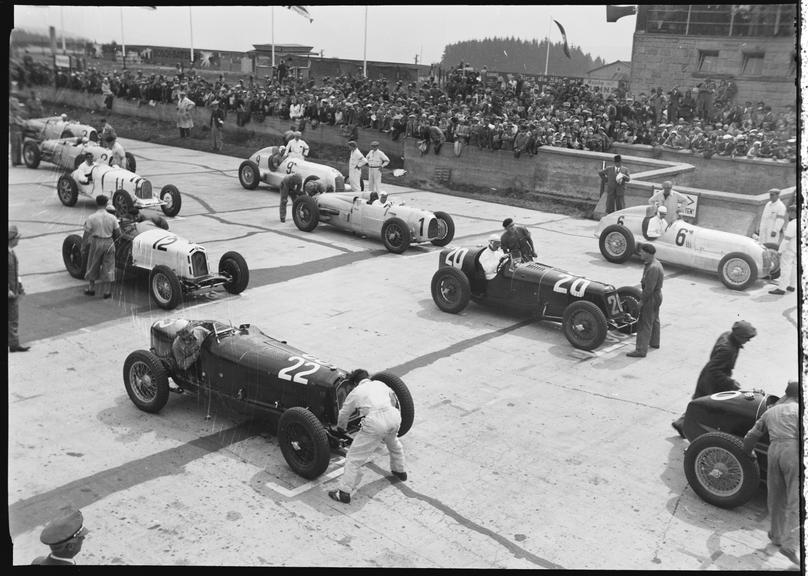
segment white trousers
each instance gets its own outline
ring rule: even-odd
[[[346,456],[345,464],[340,486],[340,490],[350,494],[357,488],[362,476],[361,467],[370,459],[380,443],[386,444],[389,452],[391,472],[405,472],[405,463],[403,447],[397,436],[401,421],[401,415],[397,409],[391,407],[383,409],[371,411],[363,419],[360,431],[356,434]]]
[[[352,191],[356,192],[361,190],[361,180],[362,172],[361,168],[355,169],[351,167],[349,170],[349,175],[348,182],[350,186]]]
[[[373,192],[379,192],[381,183],[381,168],[368,168],[368,191]]]
[[[779,289],[784,290],[784,291],[789,287],[796,288],[797,276],[796,254],[789,250],[787,250],[780,254],[780,266]]]

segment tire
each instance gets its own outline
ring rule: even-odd
[[[112,197],[112,203],[119,217],[130,214],[134,206],[134,203],[129,193],[122,189],[115,191]]]
[[[239,181],[243,188],[251,190],[256,189],[260,181],[260,172],[257,164],[249,160],[240,163],[238,175],[239,175]]]
[[[779,252],[777,248],[767,248],[768,255],[770,260],[771,264],[769,271],[769,278],[773,280],[778,279],[781,273],[780,266],[780,256]]]
[[[305,194],[299,196],[294,200],[292,208],[292,213],[295,224],[301,231],[310,232],[314,230],[317,226],[319,221],[319,209],[315,200],[311,197]]]
[[[169,392],[168,374],[159,358],[150,351],[138,350],[129,354],[124,363],[123,374],[124,385],[131,400],[140,410],[151,413],[157,413],[164,407],[168,400]]]
[[[719,263],[718,272],[720,278],[723,284],[730,289],[735,290],[744,290],[757,280],[758,272],[756,264],[748,255],[738,252],[734,252],[724,256]]]
[[[74,160],[73,170],[78,169],[83,162],[83,155],[78,155]]]
[[[454,268],[447,267],[438,269],[433,276],[431,283],[431,290],[433,299],[439,309],[445,312],[455,314],[461,312],[469,304],[471,293],[470,283],[466,275],[461,271]]]
[[[578,300],[567,306],[563,314],[562,324],[565,336],[574,347],[585,350],[594,350],[602,344],[607,334],[608,326],[604,313],[593,302]]]
[[[125,152],[126,164],[125,169],[131,172],[136,173],[137,164],[134,155],[129,152]]]
[[[83,251],[83,244],[81,236],[73,234],[65,238],[62,248],[63,261],[65,266],[71,277],[78,279],[83,279],[86,272],[87,263]]]
[[[622,310],[631,314],[635,321],[628,326],[622,327],[618,331],[625,334],[633,334],[637,332],[638,328],[638,324],[636,320],[638,319],[641,305],[641,299],[642,291],[636,287],[630,286],[624,286],[617,289],[619,301],[620,300]]]
[[[455,226],[452,217],[447,213],[438,211],[434,213],[435,217],[439,222],[439,227],[444,233],[440,235],[440,237],[432,240],[431,243],[436,246],[442,247],[448,245],[453,239],[455,231]]]
[[[414,419],[414,403],[410,392],[407,386],[397,375],[387,372],[381,372],[371,376],[371,380],[378,380],[385,383],[395,394],[398,400],[401,417],[401,422],[397,436],[402,437],[411,429]]]
[[[71,207],[77,203],[78,197],[78,186],[74,178],[68,174],[64,174],[59,177],[57,184],[57,194],[62,204],[66,206]]]
[[[708,432],[694,439],[686,449],[684,457],[684,471],[688,482],[696,494],[708,503],[721,508],[733,508],[745,503],[757,492],[760,482],[760,470],[756,461],[743,451],[743,442],[739,437],[723,432]]]
[[[630,259],[636,249],[634,237],[626,227],[617,224],[613,224],[606,227],[601,234],[599,240],[599,247],[602,255],[607,261],[615,263],[623,263]]]
[[[170,310],[175,308],[182,302],[182,288],[179,280],[176,274],[171,269],[164,265],[158,265],[151,270],[149,278],[149,288],[152,298],[157,305],[161,308]]]
[[[307,479],[314,479],[321,475],[328,467],[330,460],[330,448],[326,431],[322,424],[313,413],[303,407],[292,407],[283,412],[279,420],[277,436],[282,453],[287,463],[295,473]]]
[[[160,199],[165,203],[160,207],[166,216],[173,217],[177,215],[181,209],[182,201],[181,194],[175,185],[164,185],[160,192]]]
[[[226,291],[232,294],[239,294],[248,286],[250,273],[248,266],[242,255],[234,251],[228,251],[220,258],[218,270],[220,274],[230,277],[230,281],[225,283],[224,287]]]
[[[23,161],[28,168],[37,169],[41,161],[41,153],[38,142],[28,141],[23,146]]]
[[[407,250],[411,242],[411,233],[409,228],[405,221],[398,217],[394,217],[385,221],[382,227],[381,234],[382,240],[385,246],[390,253],[400,254]]]

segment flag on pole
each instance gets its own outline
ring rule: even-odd
[[[564,42],[563,49],[565,54],[568,58],[572,58],[571,57],[568,45],[566,33],[564,28],[557,20],[553,20],[558,27],[562,36]]]
[[[304,6],[286,6],[287,8],[308,19],[310,23],[313,22],[313,18],[310,15],[306,7]]]

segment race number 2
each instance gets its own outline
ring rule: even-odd
[[[177,241],[177,236],[173,235],[167,235],[159,238],[154,242],[152,248],[161,251],[167,251],[167,246]]]
[[[449,266],[457,268],[462,268],[463,261],[465,257],[468,252],[468,248],[455,248],[448,253],[444,262]]]
[[[568,293],[572,296],[579,298],[583,296],[590,282],[590,281],[584,278],[575,278],[569,275],[563,275],[555,284],[553,288],[554,291],[559,293],[566,294]],[[572,280],[571,284],[567,288],[566,283]]]

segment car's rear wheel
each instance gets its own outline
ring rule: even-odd
[[[179,280],[176,274],[168,267],[164,265],[158,265],[153,268],[150,273],[149,283],[150,291],[152,298],[159,307],[165,309],[174,309],[182,302],[182,288]]]
[[[137,165],[136,160],[133,154],[129,152],[125,152],[126,165],[125,168],[127,170],[134,173],[136,172]]]
[[[684,472],[691,487],[704,501],[722,508],[733,508],[745,503],[757,492],[760,482],[760,470],[756,461],[743,451],[743,442],[740,438],[724,432],[708,432],[694,439],[686,449],[684,457]]]
[[[41,161],[41,153],[38,142],[28,141],[23,145],[23,161],[28,168],[35,169],[38,167]]]
[[[166,405],[169,395],[169,386],[167,373],[160,359],[150,351],[138,350],[129,354],[124,363],[123,374],[124,385],[131,400],[140,410],[151,413],[157,413]]]
[[[433,276],[431,283],[431,290],[433,299],[436,304],[442,311],[455,314],[461,312],[468,304],[470,300],[471,292],[469,280],[463,272],[454,268],[447,267],[438,269]]]
[[[113,192],[112,204],[118,215],[118,217],[127,216],[132,212],[134,205],[131,195],[126,190],[120,189]]]
[[[160,198],[164,203],[161,207],[166,216],[173,217],[179,213],[182,203],[181,195],[176,186],[170,184],[163,186],[160,192]]]
[[[260,171],[258,165],[250,160],[245,160],[239,167],[239,181],[243,188],[253,190],[251,189],[256,189],[260,181]]]
[[[66,206],[71,207],[77,203],[78,197],[78,186],[74,178],[68,174],[64,174],[59,177],[57,184],[57,194],[62,204]]]
[[[313,413],[303,407],[292,407],[283,412],[279,420],[277,437],[283,456],[292,470],[297,474],[308,479],[313,479],[321,475],[328,467],[330,460],[330,448],[326,431],[322,424]]]
[[[746,254],[739,252],[734,252],[724,256],[719,263],[718,272],[722,283],[727,287],[733,290],[744,290],[752,284],[757,278],[758,273],[756,264],[752,258]]]
[[[440,247],[448,245],[453,239],[455,231],[455,226],[452,217],[447,213],[440,211],[434,213],[435,217],[438,222],[438,234],[436,238],[431,241],[432,244]]]
[[[84,255],[82,245],[82,239],[79,235],[73,234],[65,238],[62,248],[63,261],[65,266],[71,277],[78,279],[84,279],[87,264]]]
[[[624,226],[617,224],[606,226],[599,238],[599,248],[604,258],[608,261],[615,263],[624,263],[634,254],[636,246],[634,238],[630,231]]]
[[[563,314],[562,324],[565,336],[574,347],[586,350],[592,350],[600,346],[605,339],[608,328],[606,317],[600,308],[590,301],[578,300],[567,306]]]
[[[224,288],[230,293],[235,294],[241,293],[248,286],[250,274],[246,261],[240,253],[233,251],[228,251],[220,258],[219,265],[219,273],[230,278],[228,282],[224,284]]]
[[[633,334],[637,332],[638,328],[638,321],[641,305],[641,301],[642,291],[636,287],[630,286],[624,286],[617,289],[619,299],[623,311],[631,315],[634,321],[623,327],[619,328],[619,332],[626,334]]]
[[[319,209],[316,200],[309,196],[304,194],[299,196],[294,200],[292,209],[293,217],[296,226],[302,231],[311,232],[316,228],[319,221]]]
[[[410,392],[407,386],[397,375],[387,372],[381,372],[372,376],[371,379],[383,382],[394,392],[398,401],[401,418],[401,422],[397,436],[400,437],[405,435],[411,428],[414,420],[414,403]]]
[[[381,234],[384,245],[391,253],[400,254],[407,250],[411,242],[411,235],[410,230],[405,221],[398,217],[394,217],[385,221],[382,227]]]

